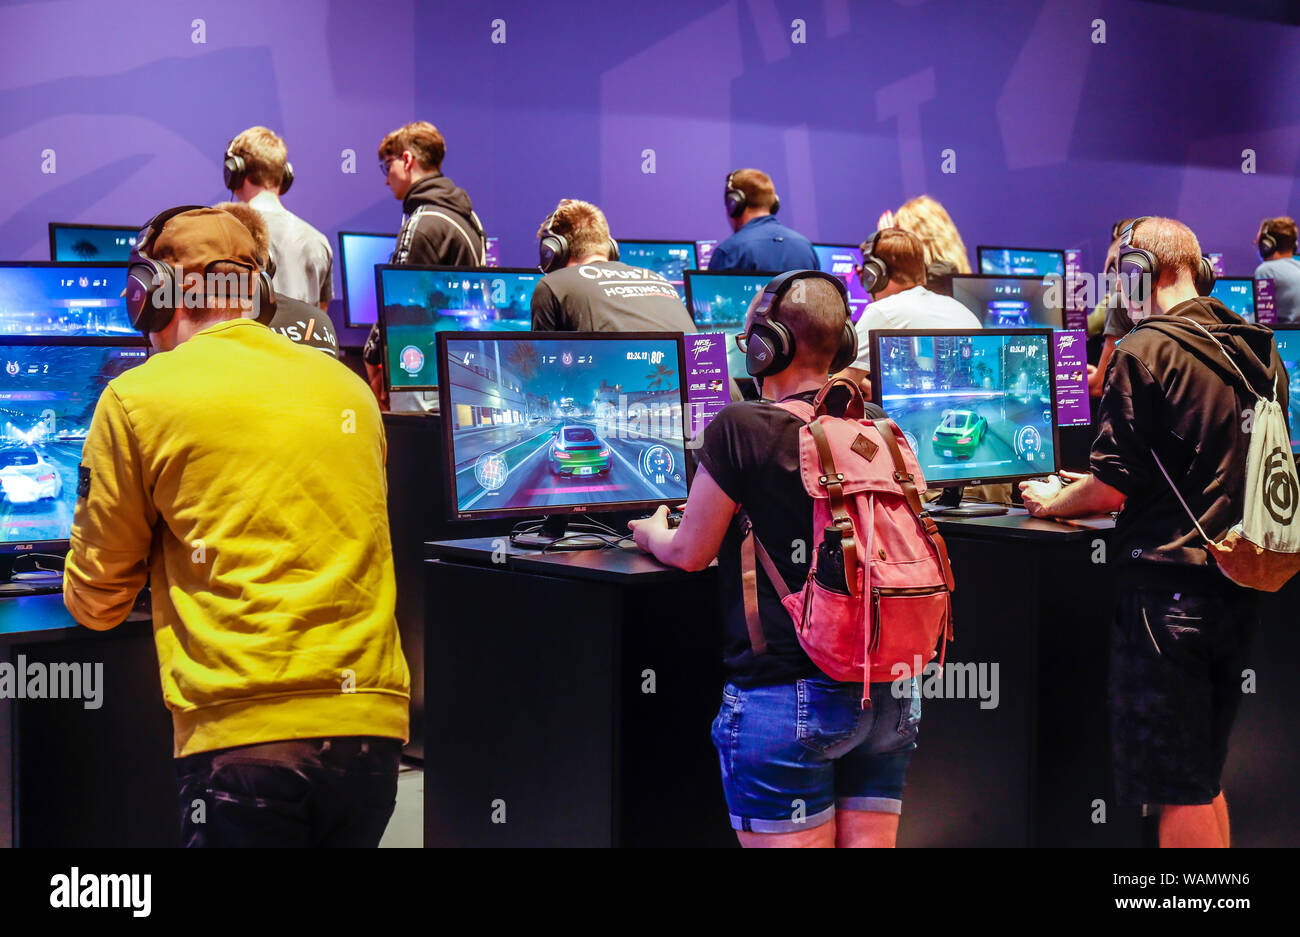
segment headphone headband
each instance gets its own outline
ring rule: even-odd
[[[847,289],[839,278],[819,270],[794,270],[778,275],[766,285],[743,337],[745,341],[746,370],[749,375],[760,379],[780,372],[789,367],[795,356],[795,337],[791,329],[773,316],[794,282],[803,279],[820,279],[834,283],[845,311],[845,320],[840,345],[830,365],[830,373],[841,371],[856,359],[858,350],[857,333],[851,318]]]

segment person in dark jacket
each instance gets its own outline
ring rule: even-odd
[[[400,265],[431,265],[465,267],[487,266],[487,238],[468,195],[440,171],[446,151],[445,140],[434,125],[420,120],[388,133],[379,146],[380,169],[395,198],[402,202],[404,218],[390,263]],[[378,323],[372,329],[363,354],[370,383],[385,410],[391,407],[384,390],[382,351]],[[404,393],[392,400],[393,408],[421,412],[432,408],[433,395]]]
[[[1216,541],[1244,517],[1245,462],[1250,440],[1246,413],[1261,394],[1287,406],[1287,376],[1267,327],[1250,324],[1216,300],[1198,295],[1194,278],[1202,255],[1195,235],[1181,223],[1166,218],[1139,218],[1122,233],[1119,260],[1121,298],[1136,326],[1116,344],[1099,405],[1099,434],[1092,447],[1090,473],[1052,495],[1032,483],[1022,483],[1025,504],[1034,516],[1075,517],[1121,509],[1107,553],[1119,572],[1119,603],[1111,634],[1110,712],[1116,794],[1120,804],[1148,804],[1158,809],[1161,846],[1228,846],[1228,813],[1220,782],[1255,618],[1256,592],[1239,587],[1216,569],[1191,517]],[[1141,283],[1132,261],[1148,262],[1155,269]]]

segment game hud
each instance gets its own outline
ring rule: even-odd
[[[549,507],[647,501],[682,502],[688,493],[682,418],[679,343],[673,338],[559,339],[488,337],[483,340],[447,339],[443,416],[451,430],[450,458],[454,460],[454,497],[458,512],[545,510]]]
[[[97,336],[132,337],[140,335],[131,325],[122,293],[126,285],[126,266],[75,265],[61,266],[0,265],[0,336]]]
[[[981,274],[1028,276],[1066,275],[1065,256],[1062,250],[1002,248],[980,246],[978,250]]]
[[[974,333],[960,336],[916,335],[876,335],[882,408],[904,431],[917,456],[927,483],[1044,474],[1055,470],[1051,376],[1054,356],[1048,335],[1003,335]]]
[[[530,331],[532,290],[543,275],[539,272],[479,271],[471,270],[435,271],[412,268],[389,268],[381,271],[383,312],[388,361],[388,379],[392,388],[429,388],[437,386],[436,333],[440,331]]]
[[[953,297],[973,312],[985,328],[1003,329],[1010,328],[1050,328],[1059,329],[1064,327],[1063,311],[1065,295],[1063,279],[1055,276],[1037,277],[993,277],[958,275],[952,278]]]
[[[1255,322],[1254,278],[1221,278],[1216,281],[1209,296],[1221,302],[1235,313],[1250,322]]]
[[[68,539],[77,495],[78,470],[84,442],[101,392],[111,379],[146,360],[145,348],[108,347],[0,345],[0,508],[0,542],[8,543]]]
[[[684,285],[684,271],[696,268],[696,246],[694,242],[685,242],[619,241],[619,260],[634,267],[645,268],[656,272],[679,288]]]
[[[1282,363],[1286,369],[1288,382],[1288,411],[1287,415],[1293,454],[1300,455],[1300,446],[1297,435],[1300,430],[1300,385],[1296,384],[1300,376],[1300,329],[1290,329],[1276,328],[1274,332],[1274,338]]]
[[[55,225],[51,227],[53,238],[51,261],[114,263],[128,261],[139,231],[135,228],[104,228]]]

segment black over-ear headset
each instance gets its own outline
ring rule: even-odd
[[[571,253],[571,246],[566,236],[554,232],[552,227],[554,219],[554,211],[547,219],[544,232],[539,241],[539,270],[544,273],[549,273],[567,266]],[[609,261],[619,261],[619,247],[617,241],[611,236],[608,243]]]
[[[234,141],[232,138],[226,149],[223,162],[223,180],[227,189],[232,192],[237,191],[243,184],[247,176],[247,167],[243,157],[232,152],[231,147]],[[287,194],[294,180],[292,164],[286,160],[279,189],[279,195]]]
[[[738,342],[746,356],[746,370],[749,375],[756,378],[768,377],[787,369],[795,357],[795,335],[786,325],[776,320],[773,315],[793,283],[802,279],[820,279],[835,284],[843,304],[845,319],[840,345],[831,363],[829,373],[839,372],[853,363],[858,354],[858,336],[851,319],[847,291],[842,281],[833,275],[818,270],[795,270],[777,276],[767,284],[748,328]]]
[[[731,185],[735,171],[731,171],[726,178],[724,200],[729,217],[735,218],[740,216],[748,206],[748,199],[744,191]],[[769,210],[770,214],[774,215],[778,213],[780,205],[779,195],[774,192],[772,203]]]
[[[187,205],[167,209],[151,219],[139,233],[129,259],[125,295],[127,312],[133,327],[146,335],[166,328],[175,314],[176,300],[183,295],[176,282],[175,271],[170,264],[155,260],[147,254],[153,241],[173,217],[186,212],[207,208],[201,205]],[[266,271],[257,271],[258,304],[257,322],[268,324],[275,316],[276,304],[271,282],[271,274]]]
[[[1262,226],[1257,242],[1258,253],[1262,260],[1266,260],[1269,256],[1278,250],[1278,241],[1271,231],[1267,221]]]
[[[860,245],[863,255],[863,260],[858,272],[863,287],[867,293],[873,295],[882,290],[888,285],[890,278],[890,272],[888,266],[884,260],[876,255],[876,249],[883,230],[878,230],[867,240]]]
[[[1132,303],[1141,303],[1149,297],[1148,285],[1153,288],[1160,276],[1160,265],[1154,255],[1147,250],[1135,247],[1131,244],[1137,225],[1153,216],[1142,216],[1131,221],[1121,232],[1117,260],[1117,271],[1120,277],[1120,285]],[[1213,288],[1216,278],[1213,266],[1208,256],[1202,255],[1195,278],[1195,285],[1199,295],[1208,296]]]

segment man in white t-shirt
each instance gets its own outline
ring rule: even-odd
[[[864,256],[862,282],[871,292],[872,300],[855,325],[858,335],[859,358],[839,375],[861,383],[870,375],[870,331],[877,330],[979,329],[981,325],[979,319],[963,305],[950,297],[926,289],[926,268],[923,245],[914,234],[899,228],[885,228],[863,245]]]

